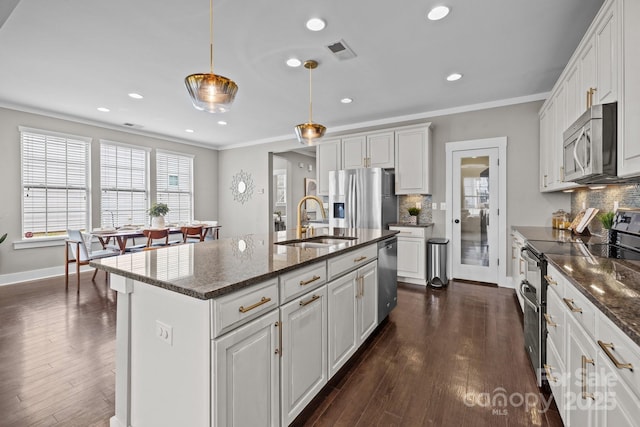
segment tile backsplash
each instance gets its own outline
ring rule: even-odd
[[[423,224],[432,223],[432,208],[431,210],[432,199],[432,195],[398,195],[399,203],[398,201],[399,208],[398,223],[408,223],[410,216],[408,212],[408,208],[415,207],[417,202],[421,204],[421,211],[418,217],[418,224]]]
[[[627,184],[625,185],[612,185],[600,190],[592,190],[587,188],[579,189],[572,193],[571,198],[571,216],[572,218],[585,207],[599,208],[601,212],[614,211],[614,202],[617,201],[620,208],[640,208],[640,184]],[[599,221],[595,220],[588,226],[592,231],[599,232],[602,228]]]

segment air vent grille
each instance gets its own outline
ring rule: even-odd
[[[354,58],[357,56],[353,50],[349,47],[343,39],[327,46],[327,48],[340,60],[345,60]]]

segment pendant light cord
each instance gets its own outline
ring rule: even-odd
[[[309,101],[310,99],[309,106],[309,123],[313,123],[312,120],[312,68],[314,67],[309,66]]]
[[[210,0],[210,73],[213,74],[213,0]]]

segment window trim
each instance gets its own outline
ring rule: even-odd
[[[92,170],[91,166],[92,152],[92,137],[85,136],[62,132],[48,130],[20,125],[18,126],[20,149],[20,170],[21,232],[21,239],[13,242],[14,249],[20,249],[34,247],[59,246],[57,242],[65,240],[68,236],[66,235],[31,237],[25,237],[24,226],[25,221],[24,212],[25,207],[24,198],[25,179],[24,170],[23,133],[29,133],[43,135],[47,137],[54,137],[82,141],[87,143],[85,184],[86,192],[86,211],[85,216],[87,231],[88,233],[92,228]]]

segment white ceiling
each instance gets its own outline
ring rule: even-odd
[[[308,70],[284,65],[289,57],[319,60],[320,66],[313,71],[314,119],[331,130],[348,125],[424,113],[431,111],[545,93],[550,90],[604,0],[406,0],[402,1],[364,0],[214,0],[214,27],[215,73],[234,79],[240,88],[231,112],[215,115],[193,109],[184,84],[184,76],[209,70],[208,0],[1,0],[0,21],[0,105],[122,127],[128,122],[142,127],[138,130],[173,139],[221,148],[249,142],[294,138],[293,127],[308,118]],[[358,56],[341,62],[325,47],[343,38]],[[444,3],[451,7],[451,14],[440,22],[427,21],[426,14],[432,6]],[[306,19],[317,16],[327,20],[326,30],[314,33],[305,29]],[[444,79],[450,72],[462,72],[464,79],[451,83]],[[145,96],[142,100],[129,99],[128,92],[137,92]],[[349,106],[339,102],[344,96],[355,99]],[[99,105],[112,109],[108,114],[97,111]],[[218,120],[227,120],[228,126],[217,125]],[[184,131],[188,128],[196,130],[192,135]]]

